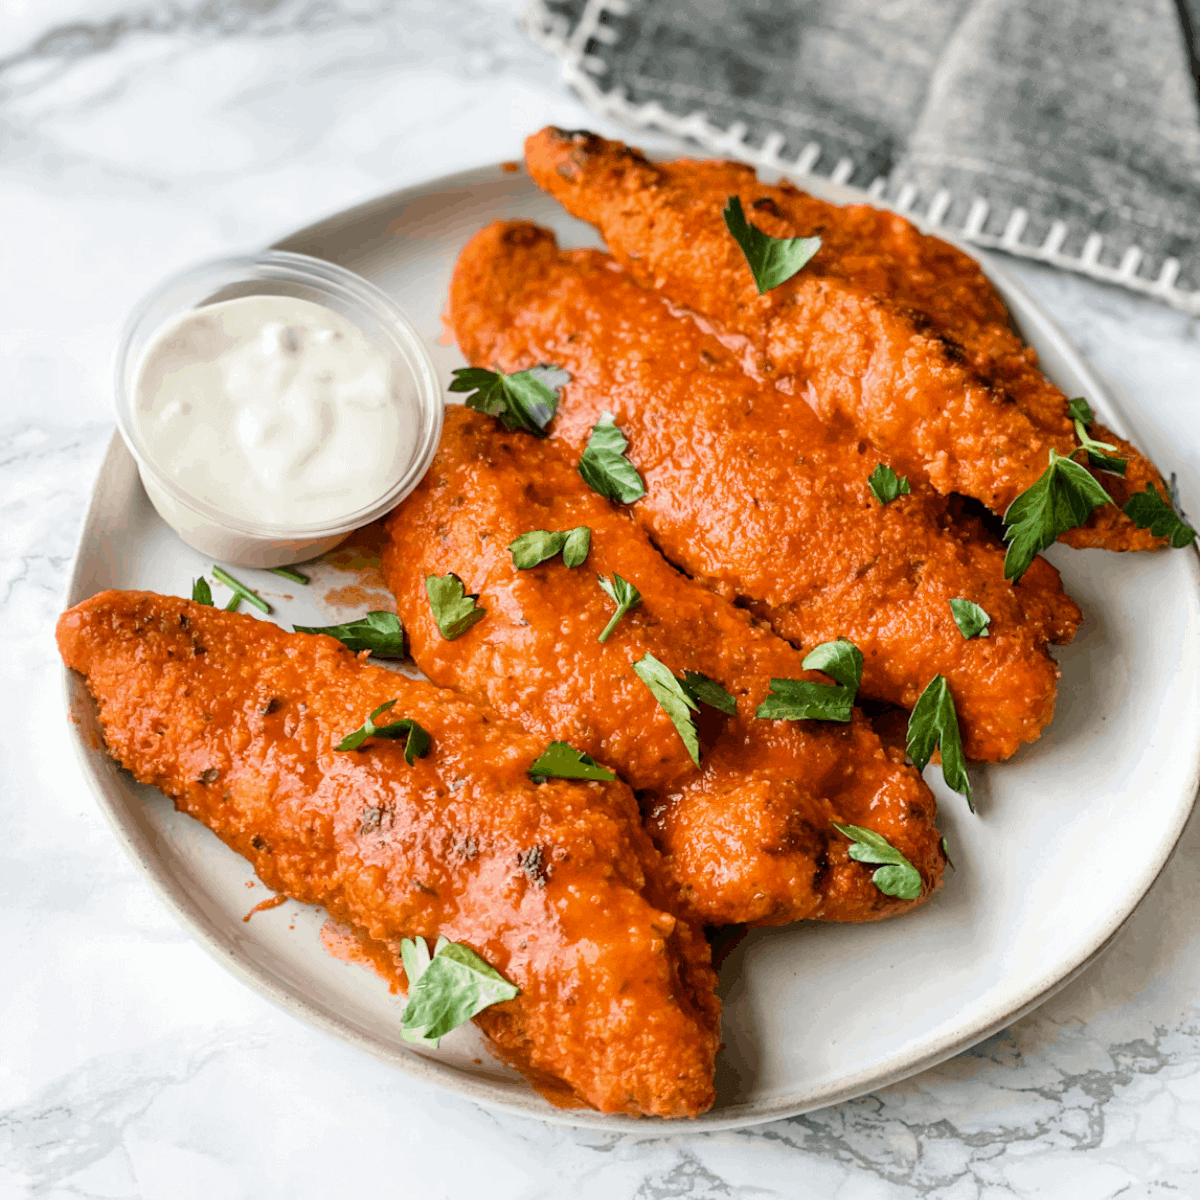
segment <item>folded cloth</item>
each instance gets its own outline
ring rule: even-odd
[[[795,176],[815,173],[867,190],[873,198],[974,243],[1037,259],[1161,297],[1183,310],[1200,314],[1200,99],[1193,16],[1200,19],[1200,0],[687,0],[533,0],[523,17],[530,35],[562,57],[567,79],[597,112],[638,127],[656,127],[697,142],[707,150]]]

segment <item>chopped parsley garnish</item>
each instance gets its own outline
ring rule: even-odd
[[[440,633],[445,640],[454,640],[485,616],[487,610],[476,605],[478,594],[467,594],[462,580],[453,572],[444,576],[428,575],[425,581],[426,592]]]
[[[1094,414],[1086,400],[1081,397],[1068,399],[1068,408],[1071,419],[1086,426],[1090,426],[1094,421]]]
[[[568,743],[561,741],[552,741],[529,769],[529,773],[538,783],[549,777],[607,782],[615,779],[615,775],[610,771],[598,765],[591,756],[575,749]]]
[[[695,701],[702,702],[719,711],[731,716],[736,714],[736,699],[717,682],[703,673],[685,670],[681,682],[684,689]]]
[[[885,464],[879,463],[867,481],[869,489],[881,505],[885,505],[903,495],[912,494],[907,476],[897,476],[893,469]]]
[[[1081,448],[1087,452],[1089,464],[1094,467],[1115,474],[1124,476],[1127,468],[1127,460],[1116,455],[1117,446],[1097,441],[1090,436],[1088,428],[1094,421],[1094,415],[1085,399],[1079,397],[1068,400],[1068,407]]]
[[[346,737],[334,748],[338,751],[350,751],[358,749],[369,738],[374,737],[390,739],[406,738],[404,757],[408,764],[412,765],[417,757],[423,757],[428,754],[431,743],[430,735],[413,719],[408,718],[383,726],[376,726],[375,720],[380,714],[391,709],[397,701],[392,700],[373,710],[362,725]]]
[[[401,1020],[401,1037],[408,1042],[436,1047],[441,1038],[487,1007],[516,997],[521,992],[468,947],[439,936],[431,959],[424,937],[401,940],[401,955],[408,981],[408,998]]]
[[[1051,447],[1049,466],[1032,486],[1015,498],[1004,514],[1008,543],[1004,569],[1005,578],[1018,582],[1038,553],[1049,546],[1063,533],[1084,523],[1097,506],[1110,502],[1110,497],[1085,467],[1059,454]]]
[[[580,526],[568,531],[562,550],[562,554],[564,565],[571,569],[584,564],[590,549],[590,528]]]
[[[1165,500],[1154,485],[1148,482],[1144,492],[1134,493],[1122,510],[1140,528],[1149,529],[1153,536],[1169,538],[1172,548],[1183,548],[1196,540],[1196,531],[1178,516],[1173,506]]]
[[[741,249],[751,270],[760,295],[782,284],[801,270],[821,247],[821,237],[773,238],[747,222],[739,196],[730,196],[722,214],[727,228]]]
[[[465,402],[467,407],[489,416],[498,417],[507,428],[531,433],[539,437],[547,437],[546,428],[555,414],[558,403],[557,389],[570,380],[569,374],[556,366],[544,365],[510,374],[472,367],[458,369],[453,372],[454,380],[449,387],[450,392],[471,392]]]
[[[949,787],[965,796],[972,811],[971,786],[967,773],[954,701],[945,678],[939,674],[933,677],[918,699],[910,715],[907,740],[908,752],[918,771],[924,771],[936,749],[940,747],[943,775]]]
[[[628,444],[626,437],[614,423],[614,414],[604,411],[591,431],[588,443],[578,465],[579,473],[593,490],[606,497],[623,504],[631,504],[644,495],[646,488],[640,474],[624,454]]]
[[[214,606],[211,589],[205,577],[202,576],[193,581],[192,594],[192,600],[197,603],[208,606]]]
[[[863,668],[863,654],[849,639],[841,638],[818,645],[804,659],[802,665],[804,669],[821,671],[833,678],[841,685],[855,693],[860,685]]]
[[[234,592],[233,596],[226,606],[226,611],[235,611],[240,600],[245,600],[264,613],[269,614],[271,610],[270,606],[255,593],[215,564],[212,569],[213,577]]]
[[[618,607],[598,639],[602,643],[606,641],[623,615],[631,609],[641,603],[641,595],[637,588],[630,584],[614,571],[611,582],[602,576],[598,576],[598,584],[605,593]]]
[[[406,658],[406,641],[404,627],[396,614],[384,611],[371,611],[364,617],[353,622],[325,627],[313,627],[293,626],[296,632],[327,635],[339,640],[349,649],[356,652],[367,650],[377,657],[400,659]]]
[[[848,722],[851,718],[856,694],[861,681],[863,662],[861,651],[845,638],[816,646],[804,659],[802,665],[807,670],[820,670],[836,680],[836,686],[792,679],[771,678],[769,693],[756,710],[756,717],[764,719],[802,720],[809,719]]]
[[[964,639],[989,636],[988,627],[991,622],[991,617],[983,608],[971,601],[961,598],[951,598],[948,602],[955,621]]]
[[[831,822],[836,828],[853,842],[848,853],[853,860],[866,864],[882,864],[872,875],[872,881],[882,894],[908,900],[919,899],[922,889],[921,875],[910,861],[878,833],[862,827]]]
[[[269,568],[269,571],[278,575],[292,582],[303,585],[307,585],[309,581],[307,577],[290,568],[280,567]]]
[[[694,763],[698,766],[700,761],[698,732],[691,713],[698,711],[698,705],[680,682],[665,665],[650,653],[646,653],[642,659],[631,664],[634,671],[651,692],[672,721]]]
[[[531,569],[561,552],[564,564],[570,568],[580,566],[586,559],[590,546],[590,528],[581,526],[568,531],[533,530],[519,535],[508,547],[512,555],[514,566],[521,570]]]

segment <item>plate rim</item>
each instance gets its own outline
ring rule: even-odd
[[[65,720],[83,778],[122,848],[176,920],[222,966],[278,1008],[374,1058],[391,1064],[420,1085],[441,1089],[486,1107],[560,1126],[626,1132],[653,1129],[687,1132],[731,1130],[787,1118],[860,1097],[933,1067],[978,1044],[1042,1004],[1084,972],[1111,946],[1169,863],[1200,795],[1200,738],[1196,744],[1189,785],[1191,800],[1180,805],[1171,824],[1160,834],[1155,854],[1147,859],[1137,886],[1126,894],[1133,898],[1116,911],[1078,954],[1043,971],[1010,1005],[915,1051],[894,1055],[887,1070],[868,1069],[817,1092],[766,1101],[749,1101],[680,1122],[553,1108],[530,1088],[518,1092],[491,1080],[378,1040],[327,1015],[320,1007],[273,980],[214,930],[191,898],[175,887],[131,816],[112,800],[96,766],[98,756],[72,718],[72,706],[79,689],[79,676],[59,663]],[[1094,387],[1092,402],[1118,434],[1126,434],[1133,428],[1094,369],[1046,309],[992,257],[965,246],[939,229],[935,234],[975,259],[1005,298],[1019,298],[1022,323],[1031,318]],[[497,161],[438,176],[333,212],[269,243],[273,250],[315,235],[328,226],[350,224],[372,213],[444,190],[494,182],[504,166]],[[89,498],[67,578],[66,607],[80,602],[84,562],[102,499],[101,483],[120,468],[136,472],[136,465],[115,427]],[[816,178],[801,180],[806,191],[837,203],[867,203],[882,207],[865,193]],[[1200,545],[1191,546],[1192,584],[1200,595]]]

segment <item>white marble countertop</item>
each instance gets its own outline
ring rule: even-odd
[[[281,1013],[232,978],[173,924],[109,833],[66,748],[52,630],[90,485],[111,432],[109,358],[124,312],[161,275],[207,255],[260,245],[345,205],[460,167],[519,156],[522,135],[547,123],[600,128],[516,27],[512,0],[241,0],[0,0],[1,434],[0,601],[7,663],[0,704],[3,735],[0,969],[0,1197],[280,1198],[361,1194],[514,1198],[857,1198],[1200,1197],[1200,820],[1193,819],[1171,864],[1104,960],[1050,1002],[971,1052],[871,1097],[756,1129],[707,1136],[654,1125],[635,1135],[590,1134],[494,1114],[425,1090]],[[1200,430],[1194,417],[1200,357],[1196,322],[1150,302],[1028,265],[1011,265],[1109,378],[1151,453],[1179,478],[1184,508],[1200,513]]]

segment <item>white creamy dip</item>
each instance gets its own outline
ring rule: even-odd
[[[419,433],[418,401],[407,373],[394,371],[391,357],[344,317],[312,301],[282,296],[256,295],[210,304],[186,312],[157,331],[139,358],[134,378],[132,414],[155,465],[184,491],[233,519],[268,525],[302,527],[336,522],[380,499],[411,459]]]

